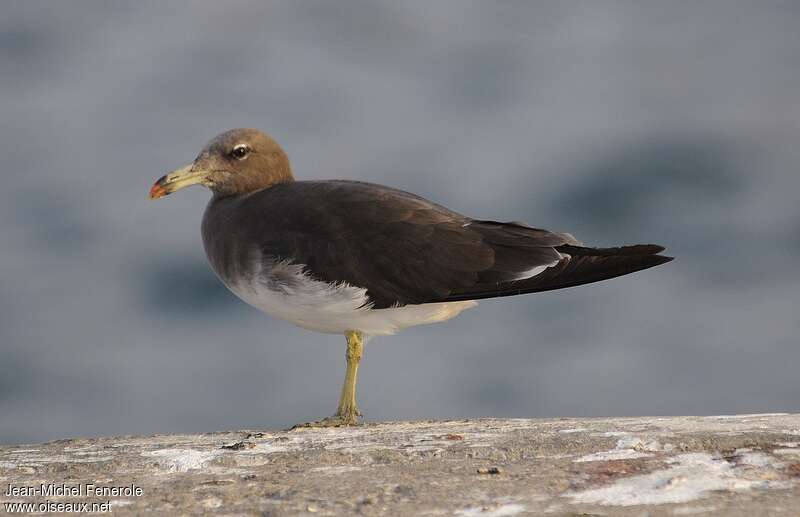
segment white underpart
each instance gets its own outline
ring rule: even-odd
[[[454,317],[464,310],[478,305],[476,301],[442,302],[372,310],[366,289],[343,283],[336,284],[315,280],[303,271],[305,266],[284,261],[271,263],[255,256],[256,264],[253,276],[228,284],[229,289],[248,304],[276,318],[285,320],[301,327],[319,332],[340,334],[350,330],[357,330],[369,336],[391,335],[402,329],[418,325],[442,322]]]

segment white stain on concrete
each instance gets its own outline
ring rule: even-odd
[[[740,477],[732,464],[706,453],[691,453],[679,455],[668,461],[675,466],[647,474],[622,479],[611,485],[567,494],[576,503],[584,503],[614,506],[655,505],[673,503],[684,503],[705,497],[709,492],[717,490],[740,491],[758,488],[787,488],[790,483],[783,481],[757,480]]]
[[[504,504],[497,506],[473,507],[456,511],[455,514],[460,517],[508,517],[516,515],[525,511],[526,507],[520,504],[513,503],[509,504]]]
[[[775,467],[781,465],[774,458],[762,452],[743,452],[737,461],[738,464],[756,467]]]
[[[798,448],[781,448],[777,449],[774,449],[773,452],[774,454],[785,455],[800,455],[800,449]]]
[[[201,501],[203,506],[204,507],[210,509],[216,509],[220,508],[223,504],[223,502],[220,498],[216,497],[209,497]]]
[[[301,448],[300,444],[282,444],[273,442],[271,443],[257,443],[250,449],[246,449],[239,452],[239,454],[246,453],[255,454],[270,454],[295,451]]]
[[[76,453],[95,450],[95,448],[92,444],[87,446],[73,447],[66,447],[62,450],[65,452]]]
[[[191,470],[203,468],[206,464],[220,455],[220,451],[211,450],[207,451],[193,450],[195,449],[170,448],[143,452],[142,456],[155,458],[160,467],[164,468],[172,472],[187,472]]]
[[[624,436],[626,436],[630,435],[630,433],[623,431],[607,431],[609,432],[596,433],[592,433],[592,436],[615,437]]]
[[[640,458],[654,456],[649,452],[657,452],[665,449],[657,440],[647,440],[634,436],[626,436],[619,439],[614,449],[591,454],[583,456],[574,460],[574,462],[585,462],[600,461],[619,460]]]

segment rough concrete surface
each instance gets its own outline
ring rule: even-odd
[[[800,515],[800,415],[766,414],[733,416],[523,420],[519,419],[376,423],[354,428],[245,431],[207,434],[60,440],[43,444],[0,447],[0,501],[6,502],[63,504],[104,503],[113,514],[188,515],[452,515],[459,516],[568,515]],[[54,495],[60,487],[72,495]]]

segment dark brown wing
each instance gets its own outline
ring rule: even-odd
[[[227,231],[246,232],[241,242],[256,242],[264,255],[304,264],[311,277],[328,282],[343,282],[366,289],[374,308],[455,300],[476,299],[567,287],[624,274],[668,260],[664,257],[652,258],[661,248],[647,248],[649,259],[634,259],[626,248],[617,249],[628,259],[617,259],[606,250],[595,251],[603,256],[591,255],[591,249],[579,247],[571,236],[528,227],[520,224],[473,220],[412,194],[378,185],[345,181],[322,181],[280,184],[233,201],[238,209],[228,210]],[[547,266],[555,266],[539,275],[524,279],[528,273],[541,271]]]
[[[613,278],[653,267],[671,261],[672,257],[658,255],[665,248],[657,245],[638,245],[610,248],[591,248],[569,245],[565,245],[554,248],[565,255],[558,263],[539,274],[528,279],[491,285],[478,285],[465,290],[455,290],[447,300],[472,300],[540,292],[577,286]]]

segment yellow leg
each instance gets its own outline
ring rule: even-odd
[[[357,417],[361,415],[356,402],[356,389],[358,369],[363,353],[363,344],[361,332],[355,331],[349,331],[344,334],[347,340],[346,363],[346,374],[342,389],[336,416],[342,420],[344,425],[353,425],[357,423]]]
[[[346,362],[346,373],[336,414],[320,421],[306,424],[301,424],[294,427],[335,427],[356,425],[361,414],[356,403],[356,389],[358,369],[363,353],[363,334],[358,331],[351,330],[344,333],[347,341]]]

